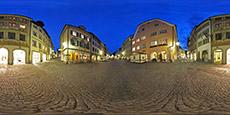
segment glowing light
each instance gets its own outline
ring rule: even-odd
[[[230,49],[228,49],[227,52],[227,64],[230,64]]]
[[[178,42],[176,42],[176,46],[179,46],[181,44]]]
[[[27,27],[24,25],[20,25],[20,29],[21,28],[25,29]]]
[[[99,53],[101,55],[103,55],[103,51],[100,50]]]
[[[7,64],[8,62],[8,50],[4,48],[0,48],[0,64]]]
[[[43,54],[43,62],[47,61],[46,60],[46,54]]]
[[[21,50],[14,50],[13,52],[14,64],[25,64],[25,60],[26,54],[25,56],[25,51]]]
[[[40,62],[40,53],[36,52],[33,52],[32,63],[35,64]]]
[[[77,36],[76,32],[74,30],[72,33],[73,36]]]
[[[64,49],[65,48],[67,47],[67,42],[63,42],[62,44]]]
[[[125,55],[126,52],[124,51],[123,50],[122,55]]]

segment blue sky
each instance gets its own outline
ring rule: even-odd
[[[186,42],[192,28],[207,18],[214,15],[225,14],[230,14],[230,0],[157,0],[159,1],[151,0],[0,0],[0,14],[18,14],[25,15],[34,19],[35,20],[41,20],[45,23],[45,27],[51,36],[56,49],[59,48],[59,39],[60,33],[65,24],[80,25],[86,26],[88,31],[95,33],[107,46],[111,53],[120,47],[122,43],[127,37],[135,32],[137,25],[144,21],[155,18],[159,18],[168,21],[177,25],[178,35],[182,47],[186,49]]]

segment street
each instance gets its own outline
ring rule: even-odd
[[[97,63],[79,64],[66,64],[56,61],[52,61],[35,65],[0,65],[0,113],[57,113],[82,113],[115,114],[136,114],[145,115],[149,114],[186,113],[217,114],[230,113],[230,66],[224,65],[205,64],[197,63],[184,64],[174,63],[156,63],[136,64],[123,61],[113,61]]]

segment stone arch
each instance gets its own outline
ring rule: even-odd
[[[13,64],[25,64],[26,62],[26,51],[22,49],[14,49],[13,52]]]
[[[208,62],[209,58],[208,60],[208,52],[209,51],[205,50],[203,51],[202,52],[202,61],[207,62]]]

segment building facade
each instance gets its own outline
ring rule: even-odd
[[[105,46],[98,38],[97,36],[90,32],[86,31],[86,28],[83,26],[77,26],[69,25],[65,25],[65,27],[64,27],[60,37],[60,43],[61,49],[60,47],[61,55],[61,59],[63,62],[70,63],[75,63],[90,62],[94,62],[103,60],[102,57],[103,59],[104,52],[102,44]]]
[[[18,64],[35,63],[42,62],[50,59],[53,52],[53,45],[51,39],[45,29],[43,28],[44,24],[42,22],[38,21],[39,22],[34,22],[31,18],[23,16],[17,15],[2,15],[4,14],[0,15],[0,64]],[[36,51],[41,55],[37,55],[35,56],[33,55],[34,51],[33,41],[36,41],[38,44],[37,39],[33,38],[32,32],[34,31],[33,27],[34,25],[38,26],[38,27],[43,34],[40,35],[40,40],[42,40],[43,41],[39,42],[42,47],[38,50]],[[43,24],[43,26],[40,26],[39,23]]]
[[[127,38],[126,39],[123,43],[120,50],[118,55],[121,59],[130,60],[132,53],[132,43],[133,35],[129,35],[131,36],[127,36],[129,37]]]
[[[131,61],[136,62],[141,62],[154,61],[163,62],[175,61],[177,58],[178,45],[177,36],[176,25],[167,22],[159,19],[155,19],[153,20],[147,21],[139,25],[134,36],[132,40],[132,52]]]
[[[189,56],[190,60],[195,61],[213,62],[217,64],[230,64],[230,14],[225,14],[227,15],[220,15],[211,17],[207,19],[194,28],[191,33],[189,42],[188,46],[189,50]]]

